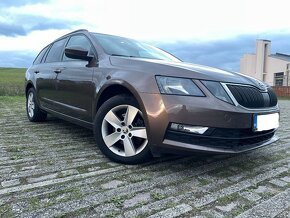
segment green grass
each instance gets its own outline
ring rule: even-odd
[[[150,193],[151,198],[153,198],[155,200],[161,200],[165,198],[166,196],[164,194],[157,192],[154,192]]]
[[[24,95],[25,73],[26,69],[24,68],[0,68],[0,96],[15,96]]]
[[[0,103],[12,103],[25,102],[24,94],[23,96],[1,96],[1,93],[0,96]]]

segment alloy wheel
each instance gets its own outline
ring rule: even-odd
[[[34,97],[33,92],[30,92],[28,95],[27,104],[27,108],[29,117],[31,117],[31,119],[34,115],[35,105],[34,101]]]
[[[148,142],[146,129],[142,113],[139,109],[131,105],[120,105],[115,107],[108,111],[103,120],[101,129],[102,135],[103,140],[106,146],[114,153],[118,155],[127,157],[134,156],[141,152],[146,146]]]

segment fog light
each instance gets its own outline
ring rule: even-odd
[[[187,132],[199,134],[204,134],[208,128],[208,127],[197,126],[183,125],[184,124],[171,123],[170,128],[171,129],[177,131]]]

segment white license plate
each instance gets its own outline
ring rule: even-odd
[[[275,113],[271,114],[262,114],[264,115],[255,114],[254,117],[253,127],[255,131],[263,131],[273,129],[275,129],[279,127],[279,113]]]

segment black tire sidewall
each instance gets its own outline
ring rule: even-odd
[[[102,123],[104,118],[109,111],[110,110],[115,107],[120,105],[124,105],[124,104],[133,106],[139,109],[140,111],[140,108],[138,104],[134,98],[129,96],[119,95],[121,96],[115,96],[106,101],[99,109],[95,117],[94,122],[94,133],[97,144],[101,151],[109,158],[114,161],[127,164],[133,164],[145,162],[151,159],[151,152],[150,150],[149,143],[147,143],[146,147],[139,153],[137,155],[129,157],[120,156],[114,153],[108,148],[103,140],[101,129],[102,129]],[[142,111],[143,115],[143,120],[144,118],[144,114]]]

